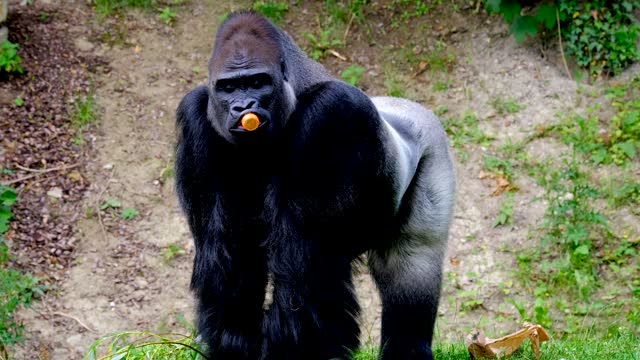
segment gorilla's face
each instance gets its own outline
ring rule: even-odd
[[[241,126],[240,121],[243,115],[250,112],[259,116],[260,124],[256,131],[263,131],[269,124],[271,120],[271,114],[276,112],[275,101],[278,97],[275,93],[274,74],[270,73],[269,69],[254,68],[234,71],[227,71],[219,74],[215,82],[212,86],[216,99],[219,104],[221,112],[218,114],[222,127],[230,132],[238,135],[249,132]]]
[[[225,37],[219,36],[209,66],[209,85],[210,101],[208,114],[213,126],[220,135],[232,143],[245,142],[254,142],[258,139],[270,138],[280,130],[293,110],[295,96],[287,81],[286,70],[278,44],[262,41],[254,33],[239,31]],[[251,131],[245,130],[239,123],[245,113],[255,113],[261,122],[257,130]]]

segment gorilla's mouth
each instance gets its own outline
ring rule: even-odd
[[[253,111],[249,110],[242,113],[234,123],[234,124],[229,130],[233,133],[254,133],[259,131],[267,125],[269,121],[268,116],[262,112],[253,110]],[[255,113],[258,117],[260,122],[257,128],[253,130],[248,130],[243,127],[241,121],[244,115],[250,112]]]

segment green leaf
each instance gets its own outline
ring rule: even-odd
[[[517,16],[510,27],[510,31],[518,43],[522,43],[527,35],[534,36],[537,32],[537,27],[536,22],[534,17],[529,15],[524,16]]]
[[[586,245],[581,245],[574,250],[574,254],[579,255],[589,255],[589,247]]]
[[[517,1],[511,0],[503,0],[500,5],[500,12],[503,16],[506,22],[511,23],[516,18],[520,15],[521,10],[521,6]]]
[[[125,220],[133,219],[135,217],[139,215],[139,213],[136,209],[130,208],[126,208],[122,210],[121,214],[121,218]]]
[[[488,13],[495,13],[499,12],[500,8],[501,0],[487,0],[485,7]]]
[[[555,6],[544,4],[540,6],[536,15],[536,20],[539,22],[543,22],[547,29],[552,29],[556,21],[556,10]]]
[[[0,205],[7,206],[7,207],[12,205],[16,202],[17,195],[13,189],[5,187],[0,187]]]
[[[604,163],[607,159],[608,154],[606,149],[604,148],[600,148],[591,153],[590,159],[595,163],[598,164]]]
[[[117,208],[121,207],[121,204],[119,200],[115,199],[110,199],[106,201],[100,206],[100,210],[105,210],[109,208]]]
[[[14,100],[14,104],[19,107],[23,105],[24,103],[24,101],[21,96],[17,96]]]
[[[636,154],[636,150],[635,145],[633,141],[627,141],[627,142],[616,144],[616,148],[617,146],[628,158],[633,159],[635,158]]]

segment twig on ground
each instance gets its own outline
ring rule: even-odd
[[[573,79],[568,68],[568,67],[563,49],[563,43],[562,45],[560,22],[558,9],[556,9],[556,17],[558,29],[558,35],[559,47],[561,54],[562,59],[565,70],[569,79],[573,80]]]
[[[95,332],[95,331],[82,322],[80,319],[72,315],[65,313],[57,311],[55,312],[53,312],[52,315],[56,315],[69,318],[74,320],[82,327],[91,332]]]
[[[347,61],[347,58],[336,51],[332,49],[328,49],[327,52],[331,53],[330,54],[343,61]]]
[[[104,187],[98,195],[96,199],[95,207],[98,217],[99,222],[104,239],[106,241],[108,240],[108,236],[102,219],[100,207],[100,201],[102,197],[108,188],[111,181],[113,177],[114,171],[112,168],[109,178],[106,183]]]
[[[355,17],[355,13],[351,13],[351,16],[347,25],[343,38],[343,44],[345,44],[346,45],[348,34],[350,30],[351,25]]]
[[[15,179],[1,182],[0,184],[6,186],[10,185],[30,179],[47,173],[57,171],[66,170],[80,166],[80,162],[75,164],[67,165],[46,169],[32,169],[24,167],[16,163],[16,167],[22,170],[33,172],[33,174],[28,175]]]

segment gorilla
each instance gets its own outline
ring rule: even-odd
[[[208,82],[191,90],[180,102],[177,113],[176,184],[178,196],[193,236],[196,248],[191,283],[197,302],[197,329],[211,359],[346,359],[359,347],[358,305],[352,280],[352,263],[364,254],[383,301],[380,359],[433,359],[431,344],[441,285],[442,269],[454,198],[455,178],[445,133],[434,113],[409,100],[387,97],[369,97],[360,90],[330,76],[322,66],[308,58],[288,35],[256,12],[242,11],[231,14],[218,29],[208,67]],[[258,129],[246,129],[240,119],[248,112],[258,116]],[[270,305],[265,300],[268,283],[273,291]]]

